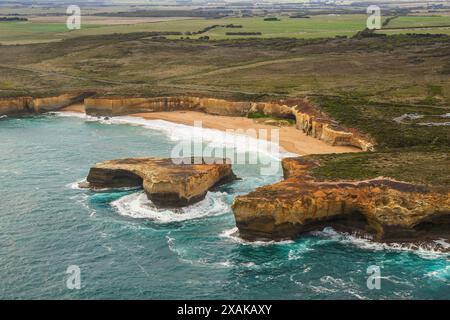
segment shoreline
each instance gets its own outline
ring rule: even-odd
[[[166,112],[148,112],[131,114],[127,116],[142,118],[146,120],[162,120],[185,125],[193,126],[195,121],[201,121],[203,128],[213,129],[222,131],[231,130],[245,130],[254,129],[257,133],[261,129],[267,130],[267,135],[270,139],[272,129],[279,129],[279,145],[283,151],[300,155],[317,154],[325,154],[355,152],[361,152],[363,151],[355,147],[345,146],[332,146],[318,139],[308,136],[293,126],[278,126],[260,123],[255,119],[240,117],[225,116],[208,114],[196,111],[168,111]],[[59,110],[63,112],[72,112],[85,113],[85,109],[83,104],[76,104]]]

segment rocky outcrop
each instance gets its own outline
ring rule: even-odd
[[[233,210],[240,236],[249,240],[271,240],[292,239],[303,233],[331,226],[339,230],[369,235],[379,241],[415,241],[450,238],[450,193],[430,189],[426,187],[381,178],[367,181],[353,182],[349,181],[333,182],[321,182],[313,180],[308,172],[316,164],[297,158],[288,158],[283,161],[285,180],[273,185],[262,187],[247,195],[237,197],[233,205]]]
[[[26,97],[8,98],[0,99],[0,115],[20,115],[46,112],[58,110],[73,104],[79,103],[84,101],[85,98],[93,93],[68,93],[62,95],[40,98]]]
[[[265,115],[277,118],[288,119],[294,119],[292,107],[286,104],[281,103],[265,102],[256,102],[258,103],[253,103],[249,112],[255,112],[265,114]]]
[[[296,120],[296,128],[308,135],[326,142],[329,144],[337,146],[353,146],[361,149],[364,151],[373,151],[374,147],[372,143],[357,133],[346,129],[338,125],[338,123],[327,118],[315,112],[308,112],[296,105],[292,110]]]
[[[210,189],[219,184],[234,180],[235,176],[230,166],[225,159],[202,158],[170,159],[162,158],[131,158],[127,159],[112,160],[99,163],[92,167],[87,178],[88,187],[94,189],[102,188],[143,187],[149,199],[157,205],[167,207],[176,207],[185,206],[202,200]]]

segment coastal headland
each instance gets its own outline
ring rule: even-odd
[[[426,186],[402,182],[383,177],[362,181],[317,181],[311,172],[314,167],[319,166],[320,162],[298,158],[285,158],[282,162],[285,180],[273,185],[261,187],[249,194],[237,197],[233,205],[236,222],[241,237],[251,240],[282,240],[294,238],[301,234],[331,226],[335,229],[372,237],[376,240],[390,242],[415,241],[427,241],[435,239],[450,239],[450,192],[431,188]]]

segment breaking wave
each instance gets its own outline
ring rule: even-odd
[[[329,238],[331,240],[346,244],[350,244],[362,249],[365,249],[373,251],[380,251],[384,250],[402,252],[408,252],[416,254],[425,259],[435,259],[449,257],[450,253],[446,252],[442,252],[442,250],[448,248],[449,244],[443,240],[439,240],[426,244],[404,243],[384,243],[372,241],[371,239],[359,237],[346,233],[337,231],[330,227],[328,227],[320,231],[311,232],[312,235]]]
[[[225,238],[231,239],[233,241],[244,245],[263,246],[278,245],[291,244],[295,242],[293,240],[275,241],[249,241],[245,240],[240,237],[239,236],[238,229],[237,227],[233,227],[233,228],[225,230],[219,234],[220,237]]]
[[[230,208],[229,204],[225,200],[226,193],[218,192],[208,192],[204,200],[187,207],[179,208],[157,208],[151,201],[147,199],[145,192],[138,192],[123,197],[111,203],[112,206],[116,208],[121,215],[134,218],[143,219],[149,219],[159,223],[166,223],[177,222],[195,219],[208,216],[214,216],[223,214],[229,212]]]
[[[108,188],[97,188],[92,191],[99,192],[122,191],[124,192],[127,191],[139,190],[143,188],[139,186],[135,186],[137,187],[128,187]],[[74,190],[82,190],[86,191],[91,189],[85,187],[81,187],[82,184],[86,184],[87,182],[86,178],[67,184],[66,187],[71,189]]]

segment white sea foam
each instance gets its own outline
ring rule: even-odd
[[[235,242],[243,245],[264,246],[274,245],[278,245],[291,244],[295,242],[291,240],[277,241],[248,241],[243,239],[239,237],[238,232],[238,228],[236,227],[232,227],[234,228],[224,230],[224,231],[219,234],[220,237],[230,239]]]
[[[111,203],[112,206],[116,208],[121,215],[135,218],[146,219],[150,219],[158,223],[167,223],[176,222],[200,218],[203,217],[220,215],[229,212],[230,208],[225,199],[226,193],[216,192],[208,192],[204,200],[190,206],[181,208],[158,208],[149,200],[144,192],[138,192],[123,197]]]
[[[439,248],[445,248],[444,245],[450,245],[443,240],[434,241],[434,242],[427,245],[421,245],[410,243],[382,243],[376,242],[370,239],[355,236],[347,233],[339,232],[330,227],[327,227],[321,231],[317,231],[310,233],[313,235],[327,237],[334,241],[354,245],[359,248],[366,249],[373,251],[380,251],[384,250],[389,251],[410,252],[416,254],[425,259],[436,259],[448,257],[450,254],[446,252],[442,252]]]
[[[1,119],[9,117],[6,115],[1,115],[0,118]]]
[[[81,184],[86,182],[86,180],[85,178],[68,184],[67,183],[66,187],[74,190],[85,190],[85,188],[81,188],[80,185]]]
[[[55,111],[57,112],[49,112],[46,114],[53,115],[63,117],[75,117],[85,119],[94,118],[90,116],[89,116],[84,113],[68,111],[66,112],[59,112]]]
[[[450,265],[448,265],[444,267],[427,273],[426,276],[432,278],[437,279],[443,281],[448,281],[450,278]]]
[[[95,191],[98,192],[121,191],[128,191],[139,190],[143,188],[141,187],[121,187],[119,188],[96,188]],[[90,190],[85,187],[80,187],[80,185],[85,183],[87,182],[86,178],[79,180],[72,183],[67,184],[66,187],[75,190]]]
[[[218,262],[209,262],[205,259],[204,258],[196,259],[192,259],[188,258],[188,253],[185,249],[176,247],[175,238],[173,238],[168,235],[166,237],[169,250],[176,255],[178,259],[182,262],[193,265],[201,266],[208,265],[214,265],[217,267],[221,267],[228,268],[233,267],[232,263],[227,260],[226,261]]]

